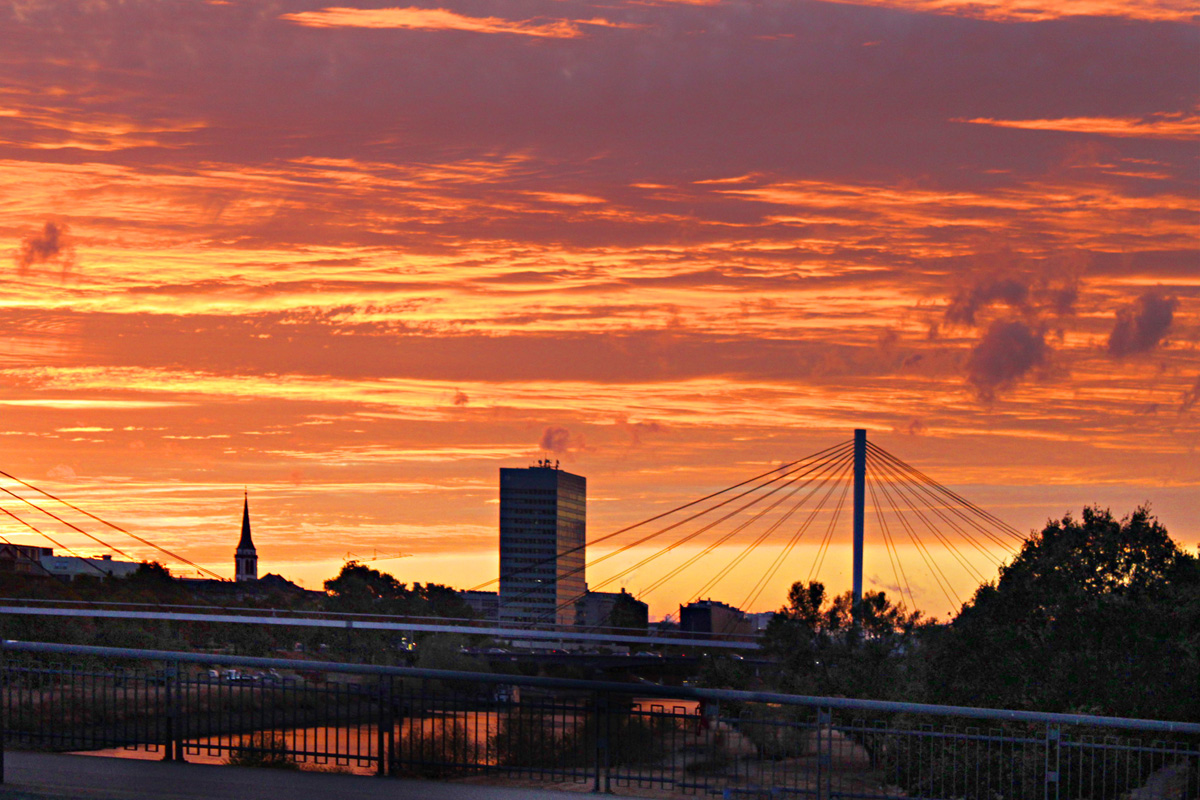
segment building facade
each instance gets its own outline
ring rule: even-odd
[[[632,630],[646,631],[649,623],[649,611],[648,604],[638,600],[622,588],[618,593],[589,591],[576,603],[576,619],[575,624],[591,631],[614,631],[618,629],[624,634]]]
[[[460,596],[479,619],[495,623],[499,617],[499,598],[497,592],[469,590],[459,592]]]
[[[500,554],[499,615],[501,624],[554,623],[569,626],[575,622],[576,602],[586,593],[585,558],[586,528],[586,478],[563,471],[546,460],[528,468],[501,468],[500,473],[500,493],[499,548]]]
[[[739,609],[719,601],[709,600],[701,600],[680,607],[680,631],[689,633],[725,635],[749,635],[755,633],[755,626],[745,613]]]
[[[127,578],[135,574],[141,565],[140,563],[113,559],[111,555],[106,555],[96,558],[69,556],[57,556],[49,554],[42,557],[41,564],[47,574],[72,580],[79,576],[118,578]]]
[[[46,571],[43,562],[46,558],[52,557],[52,549],[45,547],[8,543],[0,543],[0,572],[30,575],[45,575]]]

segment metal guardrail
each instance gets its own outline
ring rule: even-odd
[[[21,599],[6,599],[0,606],[0,615],[93,617],[184,622],[253,624],[351,630],[390,631],[405,633],[418,632],[444,632],[519,640],[524,639],[547,643],[570,641],[593,644],[654,645],[743,650],[758,650],[760,646],[755,636],[724,634],[669,633],[647,630],[617,629],[603,633],[591,632],[572,626],[495,626],[480,620],[429,618],[401,618],[378,615],[278,609],[267,609],[182,606],[73,601],[68,602]]]
[[[588,783],[598,792],[621,786],[652,786],[681,793],[741,797],[888,798],[1076,798],[1126,800],[1200,798],[1200,724],[677,687],[496,674],[29,642],[3,642],[0,703],[5,739],[9,746],[66,751],[124,749],[163,754],[162,758],[223,760],[235,763],[327,768],[449,779],[474,775]]]

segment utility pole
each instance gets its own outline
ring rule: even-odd
[[[854,433],[853,466],[854,476],[853,499],[853,598],[854,618],[858,618],[858,608],[863,596],[863,567],[866,453],[866,429],[856,429]]]

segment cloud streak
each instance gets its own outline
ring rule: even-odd
[[[460,31],[485,34],[504,34],[543,38],[570,39],[584,35],[579,26],[614,27],[638,27],[615,23],[599,18],[587,20],[510,20],[498,17],[471,17],[444,8],[428,9],[415,7],[372,9],[330,7],[321,10],[283,14],[280,19],[308,27],[325,28],[356,28],[437,31]]]
[[[952,120],[956,122],[1024,130],[1080,133],[1123,138],[1155,138],[1194,141],[1200,138],[1200,115],[1177,113],[1155,115],[1144,118],[1083,117],[1052,119],[1006,120],[981,118]]]
[[[1053,4],[1033,6],[1020,0],[972,0],[968,3],[961,0],[845,0],[860,5],[889,7],[915,12],[941,14],[1008,22],[1034,22],[1082,16],[1115,17],[1140,20],[1190,22],[1194,20],[1194,8],[1185,0],[1062,0]]]

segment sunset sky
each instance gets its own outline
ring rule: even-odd
[[[608,0],[451,0],[421,7],[281,0],[7,0],[0,3],[0,468],[229,576],[247,487],[261,567],[318,588],[350,556],[413,554],[372,564],[406,579],[469,587],[496,576],[497,472],[548,456],[588,478],[590,538],[849,438],[853,428],[1024,531],[1090,503],[1124,514],[1147,501],[1178,541],[1194,551],[1200,538],[1200,18],[1190,0],[861,0]],[[656,618],[684,602],[740,547],[730,544],[648,597]],[[751,611],[779,607],[788,584],[809,574],[816,543],[805,538]],[[787,538],[783,532],[711,594],[736,604]],[[4,496],[0,503],[82,554],[103,548]],[[951,609],[917,558],[905,562],[920,606],[938,616]],[[848,520],[820,576],[836,590],[849,588]],[[619,582],[635,594],[684,557],[691,545]],[[867,558],[868,587],[893,587],[892,573],[876,545]],[[111,529],[80,525],[141,559],[157,555]],[[6,516],[0,534],[12,541],[49,544]],[[635,560],[636,550],[589,573],[593,584]],[[977,582],[958,574],[956,590],[965,598]]]

